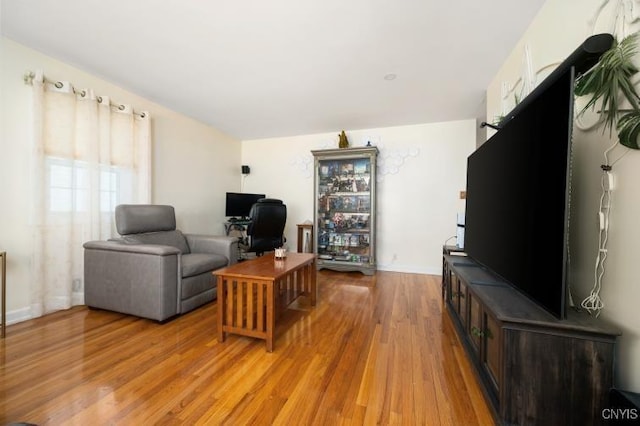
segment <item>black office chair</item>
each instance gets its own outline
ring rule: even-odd
[[[258,200],[252,207],[250,211],[249,217],[251,221],[247,229],[247,234],[250,244],[246,251],[249,252],[255,252],[258,257],[267,251],[271,251],[283,246],[285,239],[283,235],[287,214],[286,206],[282,201],[277,199],[264,198]]]

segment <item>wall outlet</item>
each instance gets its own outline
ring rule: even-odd
[[[72,291],[75,292],[81,292],[83,289],[83,284],[81,280],[79,279],[74,279],[72,282]]]

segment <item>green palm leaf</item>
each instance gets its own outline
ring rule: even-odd
[[[637,93],[631,79],[638,71],[637,67],[633,64],[633,59],[637,52],[637,44],[640,33],[635,33],[623,39],[619,44],[615,42],[611,49],[604,53],[597,64],[591,69],[577,79],[574,91],[577,96],[591,95],[591,97],[579,114],[582,114],[589,109],[594,109],[597,103],[601,102],[601,113],[604,117],[604,131],[608,129],[611,134],[619,118],[619,108],[621,100],[626,99],[635,110],[640,110],[640,98]]]
[[[638,138],[640,135],[640,110],[634,110],[621,116],[617,124],[619,142],[626,147],[634,149],[640,149]]]

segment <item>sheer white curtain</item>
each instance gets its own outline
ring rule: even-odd
[[[84,303],[83,282],[83,243],[90,240],[107,239],[116,235],[112,213],[118,203],[150,203],[150,154],[151,146],[149,113],[134,113],[129,105],[113,105],[106,96],[97,96],[89,89],[75,89],[67,82],[52,83],[45,80],[39,71],[33,80],[33,133],[32,172],[34,194],[31,216],[34,234],[34,250],[31,287],[31,313],[32,317]]]

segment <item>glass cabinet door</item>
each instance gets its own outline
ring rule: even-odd
[[[357,270],[367,274],[375,272],[374,248],[375,244],[375,157],[378,149],[373,147],[332,150],[313,151],[316,161],[316,201],[315,209],[317,232],[316,250],[319,268],[325,268],[348,271]]]

